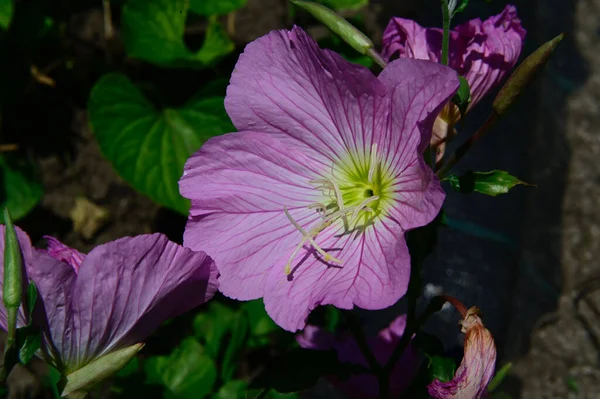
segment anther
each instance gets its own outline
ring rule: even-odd
[[[315,228],[308,232],[307,232],[296,222],[288,211],[286,207],[284,207],[284,213],[297,230],[300,231],[303,237],[300,243],[296,247],[285,266],[285,272],[288,276],[291,272],[291,265],[295,257],[304,244],[307,240],[317,252],[323,256],[325,262],[332,262],[342,264],[342,261],[329,254],[325,251],[314,241],[314,237],[328,225],[327,221],[323,221]]]

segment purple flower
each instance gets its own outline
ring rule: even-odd
[[[449,65],[469,82],[471,93],[470,109],[484,97],[490,89],[497,85],[512,68],[519,57],[526,32],[522,27],[514,6],[508,4],[501,13],[486,20],[474,19],[456,27],[450,32]],[[424,28],[411,20],[399,18],[392,18],[384,32],[382,56],[387,60],[397,54],[403,58],[425,59],[440,62],[441,56],[442,30],[437,28]],[[431,146],[440,147],[443,156],[443,144],[454,131],[454,126],[461,117],[455,106],[447,105],[436,122]]]
[[[66,375],[70,374],[102,356],[141,342],[151,334],[163,321],[189,310],[211,298],[217,290],[216,268],[212,259],[202,252],[195,252],[169,241],[164,235],[156,234],[127,237],[98,246],[86,255],[66,246],[53,238],[49,238],[49,250],[38,250],[33,248],[27,234],[16,228],[26,270],[26,277],[35,283],[39,291],[38,307],[34,313],[32,321],[42,329],[44,336],[42,351],[46,360]],[[6,330],[6,314],[4,306],[0,303],[0,328]],[[4,252],[4,226],[0,224],[0,253]],[[25,325],[27,320],[21,308],[18,327]]]
[[[328,331],[309,324],[296,338],[300,346],[307,349],[322,350],[334,349],[340,362],[361,365],[367,367],[369,366],[354,338],[348,333],[337,337]],[[380,331],[378,335],[367,340],[369,347],[380,365],[385,365],[403,335],[406,325],[406,316],[402,315],[397,318],[386,328]],[[416,350],[413,346],[409,345],[395,366],[390,376],[390,382],[389,391],[390,397],[398,397],[408,388],[418,368],[418,355]],[[377,378],[371,374],[356,374],[345,380],[341,380],[333,376],[327,377],[331,382],[351,398],[366,399],[379,397],[379,390]]]
[[[459,86],[456,73],[449,68],[427,61],[395,60],[377,77],[364,67],[350,63],[334,52],[323,50],[299,27],[289,31],[275,31],[249,44],[235,67],[225,101],[227,111],[239,132],[212,138],[187,161],[180,184],[181,195],[191,200],[191,209],[183,244],[193,249],[206,248],[219,266],[220,290],[227,296],[243,301],[263,297],[267,312],[282,328],[293,331],[303,328],[309,312],[318,305],[330,304],[346,309],[358,306],[367,309],[385,308],[396,302],[406,291],[410,270],[410,260],[404,237],[405,231],[429,223],[437,214],[445,197],[436,176],[421,157],[429,141],[434,118]]]
[[[461,322],[462,330],[465,334],[464,357],[452,380],[445,382],[435,379],[428,387],[428,394],[436,399],[478,399],[485,397],[488,385],[494,374],[496,358],[496,349],[492,335],[484,326],[478,314],[478,309],[474,307],[469,309]]]

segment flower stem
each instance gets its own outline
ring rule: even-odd
[[[362,354],[372,370],[377,375],[381,373],[382,367],[379,363],[370,349],[366,337],[360,324],[356,317],[353,314],[349,319],[349,324],[350,330],[356,341]]]
[[[449,36],[450,20],[451,20],[449,7],[448,0],[441,0],[442,5],[443,23],[443,31],[442,46],[441,63],[444,65],[448,65],[449,41]]]
[[[484,123],[477,131],[477,132],[472,136],[455,151],[450,157],[447,162],[438,169],[436,173],[440,179],[443,179],[452,167],[464,156],[474,143],[486,134],[490,127],[494,124],[497,119],[498,115],[496,112],[492,112],[488,118]]]
[[[377,64],[378,64],[383,70],[387,65],[386,61],[382,58],[380,54],[372,48],[370,48],[367,55]]]

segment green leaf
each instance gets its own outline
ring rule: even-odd
[[[429,358],[429,364],[428,368],[430,373],[431,380],[437,379],[443,382],[447,382],[453,379],[456,368],[456,364],[453,358],[446,358],[439,356],[433,356]]]
[[[189,201],[180,196],[178,186],[185,162],[191,154],[198,150],[204,141],[211,137],[235,130],[225,111],[222,97],[197,98],[180,108],[167,108],[160,110],[154,107],[132,83],[127,77],[121,74],[108,74],[101,78],[92,90],[88,105],[90,122],[102,151],[119,174],[132,186],[158,203],[185,214],[189,208]]]
[[[240,380],[231,380],[224,384],[219,390],[213,397],[213,399],[232,399],[245,398],[244,394],[247,387],[247,382]]]
[[[568,376],[566,379],[566,381],[567,387],[569,391],[576,394],[579,393],[579,385],[576,379],[572,376]]]
[[[27,303],[29,314],[30,315],[32,314],[38,297],[38,291],[36,286],[34,282],[32,281],[31,280],[27,288]]]
[[[216,18],[210,18],[202,47],[196,52],[192,52],[185,44],[183,39],[189,4],[189,0],[129,0],[122,9],[122,34],[125,48],[129,56],[147,61],[163,67],[190,68],[202,68],[212,65],[222,57],[232,52],[235,47],[232,41],[228,37]]]
[[[45,387],[49,389],[52,393],[52,397],[55,399],[60,399],[60,394],[57,385],[61,379],[61,373],[56,369],[50,365],[46,365],[48,372],[43,377],[43,383]]]
[[[43,190],[42,186],[36,177],[35,169],[33,165],[24,159],[18,157],[14,154],[0,154],[0,209],[7,207],[10,213],[12,220],[15,221],[23,217],[32,210],[41,199],[43,195]],[[0,212],[0,223],[4,224],[4,217]]]
[[[9,28],[12,18],[14,11],[14,0],[0,0],[0,28],[5,30]]]
[[[131,359],[121,370],[116,373],[116,376],[120,378],[126,378],[133,375],[139,370],[140,364],[138,357],[136,356]]]
[[[219,15],[224,15],[234,11],[241,8],[245,6],[248,0],[190,0],[190,10],[197,14],[206,16]]]
[[[317,0],[316,2],[337,11],[348,10],[355,10],[363,7],[369,5],[369,0]]]
[[[208,306],[203,309],[203,311],[195,316],[193,322],[193,327],[196,337],[203,343],[206,350],[210,357],[216,360],[219,356],[222,342],[227,333],[233,326],[238,316],[235,311],[227,306],[215,301],[211,301]]]
[[[459,88],[454,96],[453,95],[452,101],[458,108],[460,112],[462,121],[464,119],[464,115],[466,112],[471,99],[469,83],[467,81],[463,76],[459,76],[459,81],[460,83]]]
[[[492,196],[496,196],[500,194],[504,194],[517,185],[533,186],[533,185],[522,181],[504,171],[498,170],[487,172],[474,172],[470,171],[459,177],[452,174],[443,179],[448,181],[454,190],[464,193],[469,193],[476,192]]]
[[[279,329],[279,327],[277,326],[266,312],[262,299],[258,299],[253,301],[245,302],[242,306],[247,315],[250,327],[250,331],[253,336],[263,336]]]
[[[233,377],[237,367],[239,355],[245,345],[249,331],[249,325],[248,320],[243,313],[239,312],[236,316],[234,323],[231,326],[229,337],[226,342],[227,344],[221,368],[221,377],[223,381],[228,381]]]
[[[451,12],[451,18],[452,18],[457,14],[464,11],[467,7],[469,3],[469,0],[461,0],[460,4]],[[456,3],[456,0],[453,1]]]
[[[510,363],[505,364],[500,370],[496,372],[495,376],[492,379],[488,385],[487,390],[490,393],[494,392],[498,387],[504,380],[507,375],[512,367],[512,363],[508,362]]]
[[[32,325],[31,325],[16,329],[16,344],[19,352],[18,355],[20,363],[25,365],[29,363],[35,353],[41,346],[41,341],[42,335],[40,330]]]
[[[210,393],[217,378],[217,371],[214,363],[199,343],[192,338],[187,338],[176,348],[170,356],[149,357],[144,364],[147,379],[146,382],[152,384],[161,384],[167,388],[163,398],[170,399],[201,399]]]

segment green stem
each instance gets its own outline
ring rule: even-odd
[[[453,153],[445,164],[440,167],[436,173],[440,179],[443,179],[452,167],[466,154],[473,144],[486,134],[490,127],[494,124],[498,117],[498,115],[496,112],[492,112],[488,118],[484,123],[477,131],[473,136],[472,136],[464,143]]]
[[[448,65],[449,41],[449,36],[450,20],[451,20],[449,7],[448,0],[441,0],[442,5],[443,23],[443,31],[442,46],[441,63],[444,65]]]
[[[378,361],[369,347],[368,342],[361,326],[356,316],[350,314],[350,317],[348,318],[350,330],[361,352],[368,364],[372,372],[377,376],[378,380],[380,396],[381,399],[387,399],[389,383],[389,374],[384,371],[384,369]]]
[[[6,347],[8,348],[15,345],[16,341],[16,327],[17,313],[17,309],[11,308],[6,309],[7,313],[7,340]]]
[[[378,375],[382,372],[382,368],[372,352],[368,344],[366,337],[360,324],[356,318],[353,315],[349,320],[349,324],[350,330],[354,337],[358,345],[360,350],[373,372]]]

